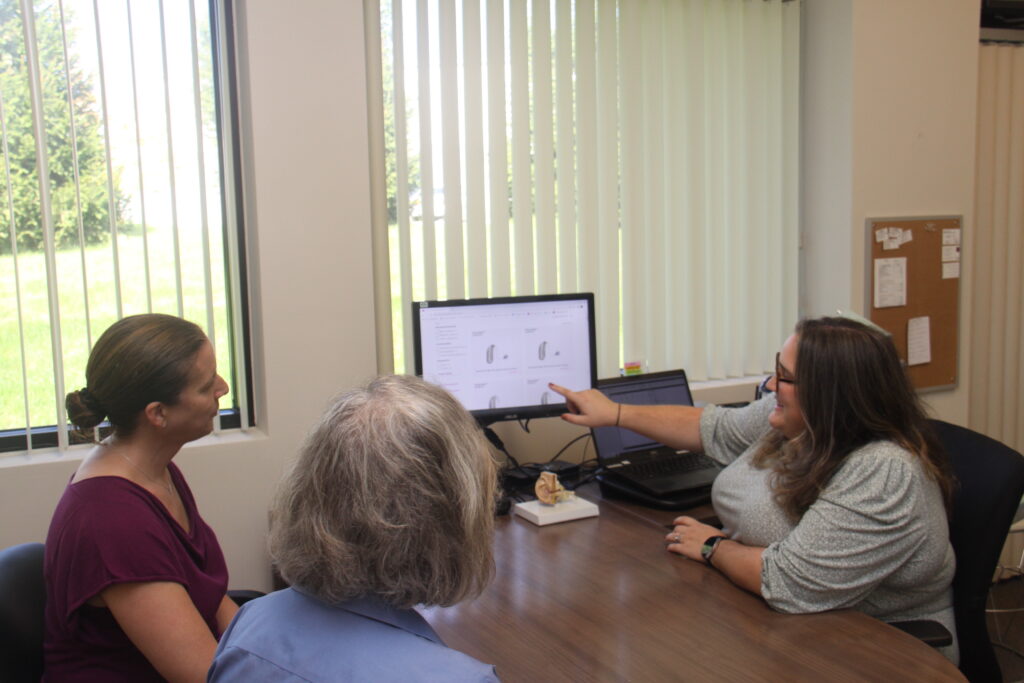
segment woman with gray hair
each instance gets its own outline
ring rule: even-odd
[[[209,681],[300,680],[410,680],[497,681],[493,667],[446,647],[413,605],[451,605],[481,592],[493,575],[492,539],[496,473],[479,428],[454,397],[442,389],[411,376],[384,376],[336,398],[307,438],[297,460],[278,490],[272,513],[270,553],[281,576],[293,586],[245,604],[222,638],[209,677]]]

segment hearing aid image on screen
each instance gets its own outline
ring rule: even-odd
[[[479,420],[488,421],[558,414],[564,410],[564,400],[547,386],[550,381],[575,389],[590,388],[594,383],[595,368],[592,294],[575,294],[414,303],[413,309],[414,347],[416,374],[452,392]]]

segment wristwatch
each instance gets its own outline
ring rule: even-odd
[[[726,538],[721,535],[715,535],[705,540],[701,548],[700,553],[702,558],[708,565],[713,567],[712,558],[716,550],[718,543]]]

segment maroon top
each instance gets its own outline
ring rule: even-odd
[[[163,680],[142,653],[137,650],[107,609],[86,604],[88,600],[113,584],[137,582],[174,582],[183,585],[215,637],[220,637],[215,615],[226,592],[228,576],[224,558],[213,531],[199,516],[192,494],[178,468],[172,463],[168,467],[192,527],[187,533],[156,497],[140,486],[124,478],[115,476],[92,477],[67,486],[55,511],[46,540],[44,569],[47,588],[44,681],[136,681]]]

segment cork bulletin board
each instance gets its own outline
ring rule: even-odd
[[[870,218],[866,221],[867,265],[867,296],[865,300],[870,320],[890,332],[902,360],[906,363],[911,381],[917,389],[940,389],[956,387],[959,329],[959,291],[961,259],[961,217],[956,216],[901,218]]]

